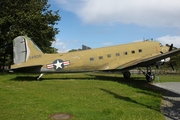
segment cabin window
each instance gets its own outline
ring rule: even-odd
[[[142,52],[142,49],[139,49],[139,53]]]
[[[124,51],[124,55],[127,55],[129,53],[125,52]]]
[[[90,61],[94,61],[94,58],[90,58]]]
[[[107,57],[110,58],[111,58],[111,54],[108,54]]]
[[[99,59],[103,59],[103,56],[99,56]]]
[[[131,51],[133,55],[135,52],[135,50],[134,50]]]
[[[121,55],[118,53],[116,53],[117,58],[119,56]]]

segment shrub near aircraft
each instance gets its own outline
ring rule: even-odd
[[[56,54],[44,54],[29,37],[25,36],[17,36],[13,41],[14,47],[13,45],[14,57],[14,63],[11,67],[11,70],[15,72],[31,72],[41,73],[37,78],[38,81],[44,73],[62,73],[75,72],[98,71],[122,71],[124,78],[129,79],[131,74],[130,74],[129,70],[136,68],[142,67],[146,67],[147,71],[143,72],[148,82],[152,82],[155,78],[155,76],[151,69],[152,64],[159,67],[165,63],[170,61],[170,57],[180,52],[180,48],[172,50],[172,46],[162,46],[162,44],[156,41],[148,40],[140,42],[134,42],[129,44],[125,44],[107,47],[92,49],[72,52]]]

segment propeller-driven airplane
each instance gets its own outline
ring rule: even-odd
[[[151,82],[155,79],[155,75],[152,71],[151,66],[155,65],[155,66],[159,67],[165,63],[170,61],[170,56],[180,53],[180,48],[176,49],[172,49],[174,45],[168,46],[164,46],[160,43],[156,41],[147,40],[140,42],[134,42],[129,44],[125,44],[119,45],[100,48],[84,50],[80,51],[71,52],[56,54],[46,54],[41,51],[38,47],[29,37],[25,36],[17,36],[13,41],[14,63],[11,67],[11,70],[15,72],[32,72],[41,73],[37,78],[38,81],[44,73],[60,73],[77,72],[100,71],[122,71],[123,75],[125,79],[129,79],[131,75],[129,71],[130,70],[135,68],[146,67],[146,72],[142,71],[145,76],[147,81]]]

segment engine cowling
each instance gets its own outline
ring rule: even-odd
[[[163,59],[160,61],[165,63],[170,61],[170,57],[167,58]]]
[[[170,57],[169,57],[167,58],[166,58],[156,62],[156,64],[155,64],[157,68],[159,68],[163,65],[165,65],[163,64],[170,61]]]

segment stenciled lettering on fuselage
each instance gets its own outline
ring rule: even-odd
[[[38,55],[34,55],[29,57],[30,60],[33,59],[41,58],[43,56],[40,54]]]
[[[63,69],[64,67],[69,65],[70,63],[70,61],[64,61],[60,59],[56,59],[58,60],[53,61],[53,63],[49,64],[46,65],[46,68],[51,69],[53,68],[58,71],[59,70]]]

